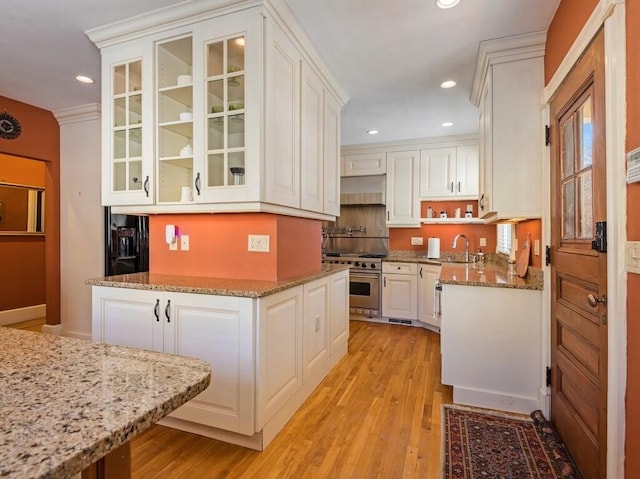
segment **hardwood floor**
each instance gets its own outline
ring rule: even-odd
[[[440,384],[440,354],[439,335],[422,329],[355,321],[351,321],[351,334],[348,354],[331,372],[264,452],[258,452],[165,427],[155,426],[132,441],[132,459],[133,479],[154,478],[207,478],[328,478],[435,479],[440,477],[441,405],[452,401],[451,388]]]
[[[37,332],[42,332],[42,327],[45,323],[45,318],[40,318],[17,323],[10,324],[6,326],[12,328],[32,331]]]

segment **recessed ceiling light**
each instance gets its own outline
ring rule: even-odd
[[[444,127],[449,127],[453,126],[453,122],[443,122],[442,125]]]
[[[372,129],[367,131],[367,134],[371,135],[375,135],[379,133],[379,131],[375,129]]]
[[[455,81],[451,80],[447,80],[440,84],[441,88],[442,88],[446,89],[454,87],[457,83]]]
[[[455,6],[459,3],[460,0],[437,0],[437,6],[442,9],[446,9],[451,8]]]
[[[87,76],[81,75],[77,75],[75,78],[76,80],[80,82],[89,84],[94,83],[94,80],[91,78]]]
[[[235,40],[235,43],[240,46],[244,46],[245,44],[245,39],[244,37],[240,37]]]

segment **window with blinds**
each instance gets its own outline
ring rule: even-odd
[[[497,224],[497,252],[508,255],[510,254],[512,248],[513,236],[513,224]]]

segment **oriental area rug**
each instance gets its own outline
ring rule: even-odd
[[[530,417],[456,405],[443,405],[443,428],[442,453],[443,479],[581,479],[580,475],[556,432],[540,411],[533,412]]]

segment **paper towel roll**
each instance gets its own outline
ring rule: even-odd
[[[427,257],[430,258],[439,258],[440,256],[440,239],[438,238],[428,238],[428,248]]]

